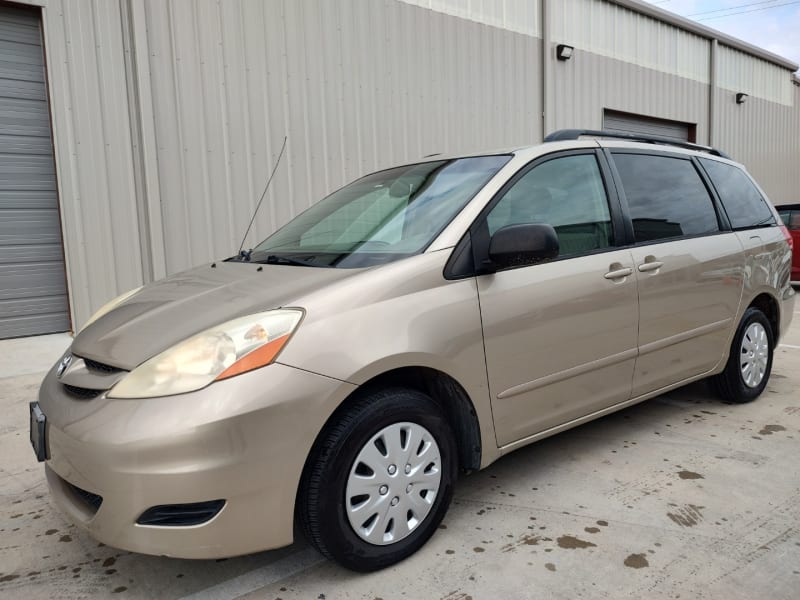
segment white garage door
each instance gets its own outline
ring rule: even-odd
[[[603,130],[619,133],[627,133],[639,135],[664,137],[677,141],[694,141],[691,136],[693,126],[685,123],[608,110],[604,110]]]
[[[70,328],[61,234],[56,191],[55,169],[51,143],[49,115],[45,85],[39,18],[37,12],[0,5],[0,338],[5,338],[65,331]]]

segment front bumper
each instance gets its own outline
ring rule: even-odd
[[[55,501],[70,519],[106,545],[137,552],[185,558],[220,558],[280,547],[292,543],[295,498],[304,463],[314,440],[330,414],[356,386],[278,363],[214,384],[202,390],[177,396],[139,400],[108,399],[103,395],[87,401],[66,395],[53,370],[47,375],[40,390],[39,404],[46,416],[49,458],[45,466],[48,482]],[[135,524],[141,513],[154,506],[203,502],[217,499],[227,501],[221,511],[204,524],[188,526],[155,526]],[[102,502],[88,502],[83,492],[102,497]]]

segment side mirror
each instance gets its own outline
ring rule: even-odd
[[[505,226],[499,229],[492,235],[489,246],[489,259],[492,264],[486,266],[494,268],[489,271],[507,268],[530,265],[557,257],[559,253],[559,243],[557,235],[554,229],[551,225],[539,223],[528,223]]]

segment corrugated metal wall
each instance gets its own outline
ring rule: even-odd
[[[576,49],[573,58],[553,65],[552,106],[551,128],[555,130],[574,127],[602,128],[603,108],[690,123],[697,125],[697,140],[703,142],[707,139],[708,107],[709,86],[690,79],[673,75],[589,52]]]
[[[252,244],[334,189],[367,172],[434,153],[465,152],[501,146],[529,144],[540,140],[540,103],[537,89],[539,40],[393,0],[340,2],[172,0],[144,3],[163,224],[166,272],[171,272],[235,252],[283,139],[288,134],[287,152],[247,244]]]
[[[96,308],[116,294],[141,284],[142,270],[138,233],[135,189],[133,184],[131,140],[120,21],[119,3],[103,0],[79,1],[49,0],[43,14],[43,21],[61,213],[73,321],[73,325],[80,326]]]
[[[453,16],[532,36],[541,37],[541,0],[399,0],[403,2]]]
[[[458,152],[539,142],[542,128],[542,34],[552,42],[547,51],[547,128],[600,127],[604,108],[697,124],[697,140],[707,141],[709,106],[718,103],[714,142],[747,164],[775,200],[789,198],[799,187],[796,163],[800,105],[795,87],[790,108],[782,79],[789,71],[743,53],[727,55],[721,43],[717,65],[720,85],[730,88],[751,82],[751,102],[738,106],[729,101],[733,91],[724,88],[709,98],[711,43],[702,37],[605,0],[104,0],[24,0],[43,4],[62,216],[75,322],[79,325],[106,299],[145,280],[234,253],[285,134],[289,136],[288,151],[248,243],[252,244],[323,195],[362,173],[434,152]],[[577,47],[571,61],[555,61],[554,45],[561,42]],[[548,34],[541,24],[542,2],[547,2]]]
[[[720,45],[718,55],[718,87],[735,92],[743,92],[762,99],[787,106],[793,106],[793,85],[786,69],[780,67],[736,49]]]
[[[736,104],[734,91],[717,88],[717,117],[715,127],[718,146],[725,149],[736,160],[744,164],[759,183],[774,204],[800,202],[800,176],[797,171],[800,166],[800,88],[790,84],[794,100],[794,106],[774,103],[751,95],[744,104]]]
[[[552,35],[553,42],[573,45],[576,50],[570,61],[554,61],[552,67],[551,114],[547,127],[554,130],[571,127],[602,128],[604,109],[608,109],[695,124],[698,141],[707,140],[710,61],[709,42],[700,37],[617,5],[599,0],[559,0],[550,2]]]
[[[552,15],[550,21],[553,42],[570,44],[579,49],[627,63],[704,83],[709,82],[709,63],[708,40],[668,24],[615,4],[601,0],[550,0],[549,5]],[[611,79],[606,85],[615,83]]]

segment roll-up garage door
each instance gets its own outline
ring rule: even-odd
[[[604,110],[603,129],[612,132],[651,136],[658,136],[684,142],[689,141],[694,143],[694,125],[685,123],[608,110]]]
[[[48,103],[45,85],[39,16],[36,11],[0,5],[0,338],[5,338],[65,331],[70,328],[61,233],[56,191],[55,168],[52,150]]]

